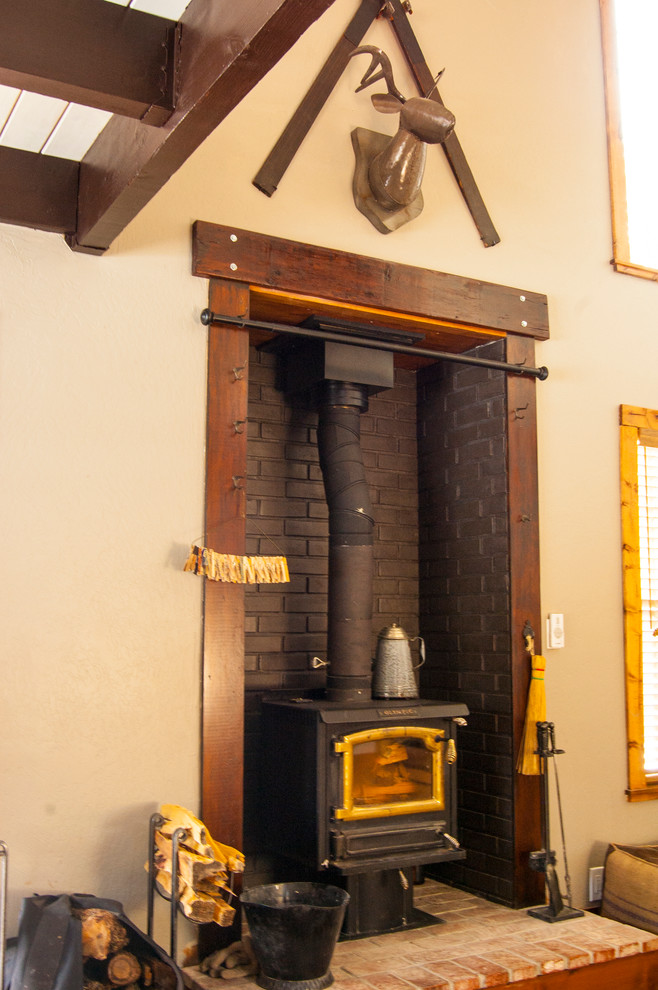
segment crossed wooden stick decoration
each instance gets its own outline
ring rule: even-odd
[[[254,179],[253,184],[269,197],[275,192],[281,179],[352,56],[363,51],[383,56],[382,71],[374,76],[374,64],[367,70],[359,89],[383,77],[387,83],[388,95],[378,94],[372,102],[384,112],[401,112],[400,126],[388,149],[390,166],[393,151],[409,133],[417,140],[407,142],[410,157],[424,158],[425,143],[440,143],[485,247],[492,246],[501,241],[483,201],[454,129],[454,118],[443,105],[437,86],[438,78],[433,77],[407,17],[411,10],[410,0],[361,0],[358,9]],[[372,159],[386,153],[385,149],[391,139],[373,132],[356,129],[352,136],[357,161],[354,184],[354,195],[357,206],[382,233],[387,233],[419,214],[422,205],[419,180],[417,192],[407,204],[386,205],[373,187],[377,185]],[[386,17],[390,22],[421,95],[422,107],[418,107],[418,98],[406,99],[394,86],[388,60],[382,51],[368,46],[359,47],[368,28],[378,16]],[[422,169],[416,160],[414,167],[422,181]],[[428,105],[430,100],[439,105],[435,109]],[[389,191],[396,184],[394,179],[389,181]],[[388,101],[388,110],[383,109],[383,101]],[[395,106],[388,97],[398,101]]]

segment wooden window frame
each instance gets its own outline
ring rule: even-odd
[[[648,775],[644,768],[643,668],[640,572],[637,444],[643,429],[658,430],[658,412],[640,407],[621,405],[620,410],[620,445],[621,501],[624,624],[628,782],[627,797],[629,801],[642,801],[658,799],[658,775]]]
[[[618,80],[618,64],[616,38],[614,22],[614,0],[599,0],[601,20],[606,113],[613,248],[613,257],[611,263],[615,271],[651,280],[658,281],[658,270],[632,262],[629,235],[626,174]]]

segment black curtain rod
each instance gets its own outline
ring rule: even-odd
[[[538,368],[449,352],[438,351],[360,336],[351,336],[347,333],[342,333],[299,326],[250,320],[215,313],[205,308],[200,315],[201,322],[205,327],[215,323],[227,323],[250,329],[256,329],[274,333],[324,340],[421,357],[479,366],[508,372],[523,376],[535,378],[543,382],[548,376],[548,369],[544,366]]]

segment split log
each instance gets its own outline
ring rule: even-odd
[[[218,863],[214,856],[203,855],[193,850],[188,849],[185,845],[179,845],[178,854],[178,863],[179,873],[188,884],[194,886],[200,881],[207,877],[221,873],[226,877],[225,863]],[[156,858],[156,865],[164,864],[160,868],[166,869],[165,862],[170,866],[173,852],[173,841],[156,829],[155,838],[156,846],[160,857]]]
[[[154,957],[149,960],[152,974],[152,985],[160,990],[177,990],[177,979],[176,974],[172,967],[160,959]]]
[[[185,809],[177,805],[164,804],[159,810],[164,822],[155,830],[153,860],[156,870],[155,880],[158,889],[165,897],[172,897],[172,875],[175,871],[173,860],[173,834],[179,828],[185,835],[178,845],[178,897],[180,908],[186,916],[196,923],[215,923],[223,927],[231,926],[235,916],[235,909],[231,904],[233,896],[229,881],[229,873],[244,872],[244,855],[237,850],[214,840],[203,823]]]
[[[218,875],[205,878],[199,881],[197,885],[198,891],[209,894],[213,896],[217,896],[224,897],[233,894],[228,882],[228,878],[226,874],[218,874]]]
[[[236,849],[219,842],[212,837],[203,823],[185,809],[177,805],[165,804],[160,807],[160,813],[166,820],[159,830],[164,835],[170,837],[178,827],[186,830],[185,846],[202,855],[214,858],[218,863],[223,864],[223,869],[236,873],[244,872],[244,855]]]
[[[108,961],[107,972],[108,978],[111,984],[116,987],[126,987],[137,982],[142,974],[142,968],[138,959],[131,952],[123,951],[115,954]]]
[[[126,928],[113,913],[99,908],[77,909],[72,913],[81,920],[82,930],[82,956],[102,960],[124,948],[128,944],[129,938]]]
[[[192,887],[179,877],[179,884],[178,895],[180,907],[186,917],[197,923],[205,923],[214,922],[224,927],[231,925],[235,914],[235,909],[224,902],[218,888],[214,887],[210,893]],[[163,870],[157,870],[155,879],[161,894],[170,898],[172,886],[170,873]],[[224,888],[228,893],[228,888]]]
[[[180,900],[181,907],[185,915],[192,920],[201,923],[214,922],[223,927],[227,927],[232,923],[235,913],[235,909],[231,907],[218,898],[193,889],[186,885]]]
[[[107,984],[97,980],[85,978],[83,982],[83,990],[108,990],[108,986]]]

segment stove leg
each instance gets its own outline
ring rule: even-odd
[[[350,897],[341,934],[344,940],[440,923],[439,919],[416,910],[413,906],[413,868],[403,870],[393,869],[352,874],[338,878],[335,882],[348,891]]]

